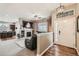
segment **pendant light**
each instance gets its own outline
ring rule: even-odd
[[[64,11],[64,4],[63,6],[60,2],[60,6],[56,9],[57,13],[60,13]]]

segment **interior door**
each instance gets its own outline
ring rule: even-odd
[[[70,47],[74,48],[75,46],[75,22],[74,18],[67,20],[63,19],[65,20],[58,20],[54,22],[54,29],[55,37],[54,40],[55,38],[54,43],[62,45],[69,47]]]

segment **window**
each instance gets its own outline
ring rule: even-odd
[[[47,32],[47,26],[48,28],[47,23],[48,22],[44,22],[42,23],[38,23],[38,31],[41,32]]]
[[[60,12],[55,16],[58,18],[69,16],[74,15],[74,10],[68,10],[70,11]]]
[[[8,24],[4,23],[0,23],[0,32],[5,31],[7,31],[9,28]]]

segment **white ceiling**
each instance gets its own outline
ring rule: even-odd
[[[16,21],[16,19],[18,19],[20,17],[25,17],[30,18],[30,19],[34,17],[34,15],[38,15],[42,17],[47,17],[51,14],[52,10],[58,6],[60,4],[54,3],[0,3],[0,20],[4,19],[4,21],[8,21],[6,20],[11,21]]]

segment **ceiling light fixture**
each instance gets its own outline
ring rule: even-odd
[[[40,19],[38,15],[34,15],[34,19],[37,20],[39,20]]]
[[[60,2],[60,6],[56,9],[57,13],[65,11],[64,10],[64,4],[63,6]]]

